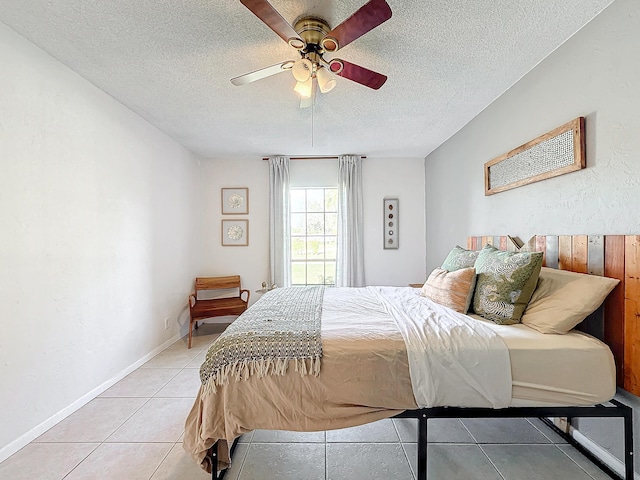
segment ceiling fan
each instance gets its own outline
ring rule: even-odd
[[[392,12],[386,0],[370,0],[335,28],[331,29],[325,21],[315,16],[303,16],[296,21],[294,26],[288,23],[267,0],[240,0],[246,7],[300,54],[300,60],[289,60],[230,79],[232,84],[240,86],[286,71],[291,71],[297,82],[294,90],[301,95],[303,102],[300,106],[306,106],[303,100],[311,98],[314,91],[314,78],[322,94],[332,90],[336,84],[335,74],[373,89],[378,89],[388,80],[386,76],[358,65],[337,58],[328,60],[324,58],[325,54],[335,52],[391,18]]]

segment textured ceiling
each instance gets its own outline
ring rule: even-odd
[[[393,18],[328,58],[338,57],[388,75],[387,83],[377,92],[340,77],[334,90],[317,98],[313,109],[299,109],[299,97],[292,91],[295,82],[288,71],[241,87],[232,86],[230,78],[295,57],[296,53],[237,0],[9,0],[0,2],[0,20],[202,157],[260,156],[273,154],[306,155],[357,153],[381,157],[424,157],[456,132],[613,0],[389,0]],[[302,14],[320,15],[333,28],[366,2],[362,0],[272,0],[272,4],[291,24]]]

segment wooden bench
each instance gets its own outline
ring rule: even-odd
[[[249,290],[242,289],[239,275],[234,276],[214,277],[200,277],[195,279],[195,286],[194,293],[189,296],[190,321],[189,330],[188,347],[190,350],[192,343],[192,331],[194,323],[197,330],[198,326],[197,321],[217,316],[240,315],[247,309],[250,294]],[[221,297],[210,299],[198,299],[199,292],[218,290],[224,290],[237,289],[239,295],[231,297]],[[243,293],[246,293],[246,299],[242,299]]]

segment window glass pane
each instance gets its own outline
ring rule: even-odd
[[[325,284],[330,285],[334,285],[335,283],[336,267],[336,263],[334,262],[325,262]]]
[[[290,204],[291,212],[305,212],[305,199],[306,193],[304,189],[290,189]]]
[[[291,213],[291,235],[305,235],[306,231],[305,225],[306,219],[306,213]]]
[[[291,237],[291,256],[293,260],[306,260],[306,237]]]
[[[325,213],[325,235],[337,235],[337,213]]]
[[[324,211],[324,189],[307,189],[307,212],[320,212]]]
[[[337,189],[325,189],[325,211],[330,212],[337,212]]]
[[[336,272],[337,228],[337,188],[332,188],[297,188],[291,190],[291,268],[293,285],[334,285]]]
[[[306,262],[292,262],[292,285],[306,285]]]
[[[308,262],[307,265],[307,285],[320,285],[324,284],[324,263],[320,262]]]
[[[325,237],[325,247],[324,258],[330,260],[335,260],[336,258],[337,246],[337,242],[336,237]]]
[[[320,235],[324,234],[324,213],[307,213],[307,235]]]
[[[309,236],[307,239],[307,259],[312,260],[322,260],[325,258],[324,253],[325,248],[324,243],[324,237],[313,237]]]

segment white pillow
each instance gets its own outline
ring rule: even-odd
[[[539,277],[538,284],[520,322],[542,333],[566,334],[601,305],[607,296],[619,282],[619,280],[606,277],[584,274],[542,267]]]

